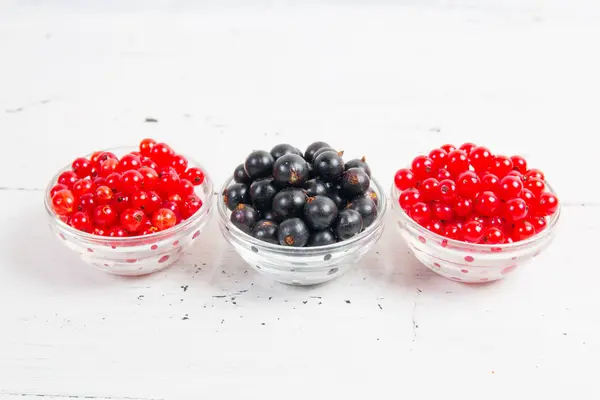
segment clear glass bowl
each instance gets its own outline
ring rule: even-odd
[[[137,276],[152,273],[172,265],[183,254],[184,248],[192,243],[199,235],[210,218],[213,198],[213,184],[205,169],[198,163],[186,156],[188,161],[188,167],[199,167],[205,173],[205,181],[200,185],[195,187],[195,192],[201,199],[203,203],[201,209],[188,219],[170,229],[145,236],[118,238],[99,236],[77,230],[66,224],[53,212],[49,192],[51,188],[56,182],[60,173],[72,169],[70,164],[61,169],[51,180],[45,192],[45,207],[47,212],[50,228],[60,239],[63,244],[80,255],[83,261],[108,273],[125,276]],[[112,152],[119,157],[132,151],[136,151],[138,147],[118,147],[104,150]]]
[[[555,214],[548,219],[547,227],[541,232],[526,240],[509,244],[494,245],[474,244],[449,239],[429,231],[412,220],[400,206],[398,200],[401,192],[392,183],[392,207],[397,218],[397,223],[402,237],[416,258],[424,265],[436,273],[453,280],[462,282],[477,283],[492,281],[501,279],[540,254],[551,242],[555,235],[555,228],[560,215],[560,206]],[[548,190],[555,193],[552,187],[546,183]]]
[[[305,247],[301,248],[276,245],[259,240],[243,232],[230,222],[231,213],[220,198],[217,205],[220,218],[220,228],[224,237],[251,267],[261,273],[266,275],[279,282],[292,285],[313,285],[328,281],[340,276],[360,261],[363,256],[372,248],[382,235],[384,227],[383,221],[387,205],[386,195],[376,180],[371,179],[371,187],[379,197],[378,215],[375,221],[361,233],[348,240],[329,245],[318,247]],[[222,187],[221,193],[234,182],[231,177]]]

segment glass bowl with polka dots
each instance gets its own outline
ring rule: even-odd
[[[51,231],[58,237],[60,242],[70,249],[79,254],[82,260],[86,263],[111,274],[126,276],[138,276],[155,272],[174,264],[183,253],[184,249],[197,239],[202,230],[209,220],[211,215],[213,184],[207,171],[197,162],[186,156],[188,163],[188,167],[198,167],[205,173],[205,181],[200,185],[195,187],[195,192],[203,202],[202,207],[194,215],[177,225],[167,230],[148,235],[133,237],[107,237],[90,234],[75,229],[65,223],[53,212],[49,193],[51,188],[55,183],[60,173],[70,169],[72,165],[67,165],[52,178],[45,192],[45,206]],[[118,147],[104,150],[112,152],[119,157],[133,151],[137,151],[137,147]]]
[[[539,233],[523,241],[507,244],[495,245],[475,244],[449,239],[429,231],[411,219],[408,215],[400,206],[398,200],[401,192],[392,183],[392,207],[401,236],[407,244],[413,255],[424,265],[436,273],[452,280],[470,283],[479,283],[499,280],[522,266],[540,254],[552,241],[555,235],[555,230],[560,214],[560,209],[547,220],[547,227]],[[554,193],[552,187],[546,183],[548,190]]]
[[[382,235],[384,227],[383,219],[387,206],[387,200],[383,190],[375,179],[371,179],[371,187],[375,192],[378,198],[378,214],[374,222],[361,233],[347,240],[329,245],[317,247],[291,247],[272,244],[255,238],[245,233],[235,226],[230,220],[231,213],[220,198],[216,207],[219,213],[219,226],[224,237],[233,247],[240,256],[255,270],[281,283],[304,286],[324,283],[342,275],[359,262],[364,255],[372,248]],[[221,193],[234,182],[231,177],[222,187]]]

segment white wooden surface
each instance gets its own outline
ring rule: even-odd
[[[600,195],[597,185],[581,185],[581,178],[597,176],[597,147],[600,82],[600,6],[595,1],[454,1],[350,3],[250,2],[97,2],[96,6],[65,0],[52,2],[7,1],[0,4],[0,207],[0,398],[218,399],[469,398],[598,398],[597,374],[600,353],[599,270],[595,249],[600,231]],[[201,160],[219,185],[249,150],[286,142],[303,146],[316,139],[324,139],[356,156],[367,155],[379,180],[390,185],[394,171],[418,152],[446,142],[474,141],[504,152],[518,150],[545,171],[558,190],[564,205],[559,233],[552,247],[533,263],[502,282],[472,287],[436,277],[408,255],[392,225],[362,265],[337,281],[314,288],[286,287],[250,271],[220,237],[215,221],[178,266],[152,276],[126,280],[89,269],[50,235],[44,220],[42,190],[53,171],[76,156],[100,148],[135,142],[145,135],[163,139]],[[149,116],[159,123],[144,123]]]

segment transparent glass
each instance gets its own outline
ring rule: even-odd
[[[201,199],[203,203],[201,209],[188,219],[170,229],[152,234],[143,236],[118,238],[99,236],[77,230],[66,224],[53,212],[49,192],[61,173],[72,168],[70,164],[61,169],[52,179],[48,185],[45,194],[45,207],[47,212],[50,228],[61,240],[63,244],[80,255],[83,261],[106,272],[117,275],[134,276],[149,274],[165,268],[175,263],[182,254],[185,248],[197,238],[210,218],[213,198],[213,184],[206,170],[198,163],[186,156],[189,167],[198,167],[205,173],[205,181],[200,185],[195,187],[195,192]],[[136,151],[138,147],[118,147],[104,150],[112,152],[119,157],[132,151]]]
[[[251,267],[279,282],[292,285],[313,285],[328,281],[340,276],[358,263],[365,254],[372,248],[382,235],[384,227],[383,221],[387,205],[386,195],[376,180],[372,178],[371,187],[376,193],[379,199],[377,218],[370,226],[358,235],[348,240],[325,246],[317,247],[305,247],[301,248],[276,245],[259,240],[241,231],[230,220],[230,212],[221,199],[216,206],[219,213],[221,232],[225,238]],[[221,193],[234,182],[231,177],[222,187]]]
[[[392,184],[392,204],[401,236],[417,259],[423,264],[434,272],[452,280],[471,283],[479,283],[501,279],[540,254],[551,242],[555,235],[555,228],[560,216],[560,206],[555,214],[548,218],[547,227],[541,232],[526,240],[509,244],[496,245],[474,244],[449,239],[429,231],[412,220],[400,206],[398,200],[401,192]],[[555,193],[552,187],[546,182],[548,190]]]

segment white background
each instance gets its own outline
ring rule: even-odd
[[[0,2],[0,390],[0,398],[86,398],[199,399],[487,398],[526,397],[599,398],[597,381],[600,340],[597,245],[599,233],[598,148],[596,142],[600,104],[600,4],[595,1],[378,1],[374,2],[176,1],[28,1]],[[295,288],[273,283],[249,269],[221,238],[215,221],[175,267],[148,277],[124,279],[93,271],[53,238],[46,226],[41,193],[54,171],[77,156],[106,147],[135,143],[148,135],[167,142],[203,163],[218,186],[249,151],[287,141],[302,148],[314,140],[326,140],[352,157],[366,155],[376,176],[388,187],[395,171],[418,153],[447,142],[472,141],[508,154],[520,153],[545,172],[558,191],[564,207],[557,238],[551,247],[531,264],[499,283],[471,286],[448,281],[429,272],[407,253],[389,218],[385,236],[359,267],[332,283],[312,288]]]

